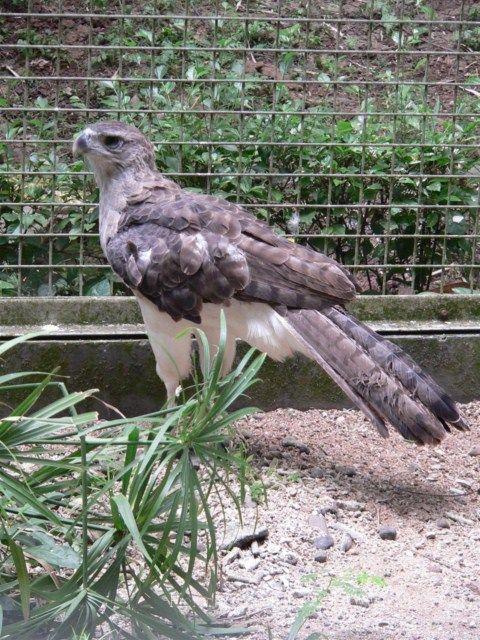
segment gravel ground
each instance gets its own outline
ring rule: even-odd
[[[267,487],[267,501],[258,505],[249,496],[244,511],[244,529],[269,530],[265,541],[222,552],[223,579],[215,613],[229,622],[249,627],[248,640],[285,640],[297,613],[336,577],[357,585],[366,576],[376,576],[378,584],[367,578],[358,595],[334,586],[298,634],[298,639],[373,640],[480,640],[480,402],[462,407],[473,428],[468,434],[453,433],[437,448],[419,448],[392,434],[389,440],[381,439],[370,424],[357,411],[309,411],[281,410],[252,416],[239,425],[239,431],[253,457],[253,463]],[[227,507],[225,543],[239,522],[234,507]]]

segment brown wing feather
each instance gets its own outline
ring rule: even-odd
[[[117,235],[111,240],[107,249],[109,261],[120,276],[131,286],[138,289],[176,319],[185,317],[198,322],[203,302],[226,303],[232,296],[251,301],[255,300],[291,308],[323,309],[327,304],[344,302],[354,298],[355,288],[352,279],[342,267],[322,254],[296,244],[278,235],[266,224],[258,220],[238,205],[212,196],[190,193],[160,176],[155,180],[139,185],[138,192],[130,196],[120,221]]]

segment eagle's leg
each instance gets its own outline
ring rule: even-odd
[[[178,392],[181,381],[190,375],[192,366],[191,357],[192,336],[190,331],[183,331],[192,324],[185,321],[175,322],[165,313],[158,310],[152,303],[142,296],[136,293],[143,317],[149,340],[155,357],[157,374],[165,385],[169,408],[175,405]]]

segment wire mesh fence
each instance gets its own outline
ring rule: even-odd
[[[240,202],[293,239],[329,253],[353,270],[367,293],[475,292],[480,289],[479,209],[480,205],[478,136],[480,119],[480,4],[463,0],[332,0],[328,2],[288,0],[239,0],[234,2],[174,0],[13,0],[1,2],[0,171],[0,295],[102,295],[125,292],[104,262],[98,242],[96,192],[88,170],[70,156],[71,138],[88,123],[101,119],[122,119],[140,127],[155,143],[159,169],[189,188],[210,192]]]

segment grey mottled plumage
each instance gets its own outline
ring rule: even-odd
[[[188,192],[156,171],[153,147],[136,128],[117,122],[104,122],[88,127],[74,143],[74,150],[85,154],[92,165],[100,191],[100,232],[102,247],[111,266],[138,297],[157,361],[157,370],[171,395],[176,383],[188,374],[184,349],[180,352],[173,342],[173,323],[199,323],[212,336],[216,309],[227,308],[227,331],[233,333],[228,365],[233,359],[235,338],[243,338],[278,359],[300,351],[319,363],[375,424],[381,434],[387,435],[386,422],[390,422],[405,437],[420,443],[435,443],[443,438],[450,424],[462,430],[467,427],[451,398],[400,349],[352,317],[342,306],[355,296],[355,282],[343,267],[324,255],[280,237],[239,205],[211,196]],[[169,349],[178,356],[177,374],[161,352]]]

